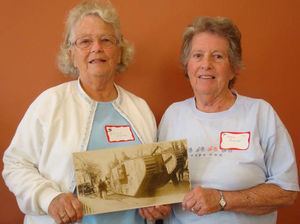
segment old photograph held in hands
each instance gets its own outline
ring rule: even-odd
[[[182,202],[184,195],[190,191],[190,183],[187,152],[187,140],[178,140],[176,141],[160,142],[156,143],[96,150],[84,152],[73,153],[73,159],[78,199],[82,203],[84,215],[112,212],[156,205],[176,203]]]

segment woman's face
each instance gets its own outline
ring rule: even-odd
[[[228,41],[224,38],[215,34],[204,32],[195,35],[192,40],[190,57],[188,62],[187,69],[188,76],[196,97],[212,96],[216,97],[220,96],[228,90],[228,84],[230,80],[234,78],[235,75],[230,63],[228,56]]]
[[[100,17],[93,15],[89,15],[79,20],[75,25],[73,31],[73,40],[83,37],[91,37],[94,39],[94,43],[90,49],[81,49],[74,45],[69,51],[74,65],[79,71],[79,75],[82,82],[89,83],[93,82],[97,78],[102,78],[106,81],[113,82],[116,71],[117,64],[120,62],[122,50],[117,44],[110,48],[102,48],[98,41],[100,37],[106,35],[110,35],[115,36],[115,32],[113,27],[109,24],[103,21]]]

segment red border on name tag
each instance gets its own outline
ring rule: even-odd
[[[250,139],[251,133],[249,132],[221,132],[220,137],[220,149],[223,150],[247,150],[249,148],[250,144]],[[247,146],[246,148],[233,148],[235,147],[229,148],[225,148],[221,147],[223,140],[222,135],[225,133],[237,135],[242,134],[248,134],[249,136],[247,140],[248,145]]]
[[[111,126],[107,125],[106,127],[105,125],[105,129],[108,141],[111,143],[118,142],[123,142],[134,141],[135,139],[134,135],[131,129],[130,125],[125,125],[115,126]],[[116,141],[112,140],[111,142],[110,137],[108,132],[108,128],[120,128],[123,127],[128,127],[131,134],[131,137],[133,137],[125,140],[114,140]]]

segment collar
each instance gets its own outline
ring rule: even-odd
[[[77,81],[77,91],[81,98],[86,102],[90,104],[93,104],[98,102],[96,101],[89,97],[89,96],[83,89],[80,83],[80,78],[78,78]],[[120,104],[121,103],[123,98],[121,92],[121,88],[117,85],[114,82],[114,85],[117,91],[118,95],[118,96],[115,101],[114,103]]]

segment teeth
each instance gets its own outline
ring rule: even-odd
[[[214,79],[214,77],[210,76],[200,76],[200,78],[205,79]]]
[[[89,63],[93,63],[91,64],[95,63],[104,62],[106,60],[102,60],[98,59],[100,60],[94,60]]]

